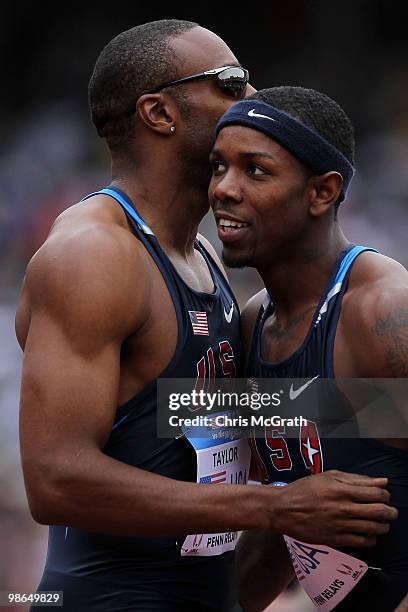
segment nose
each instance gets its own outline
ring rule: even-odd
[[[238,178],[232,171],[227,171],[221,176],[213,176],[210,182],[209,189],[209,199],[212,206],[216,201],[223,202],[227,201],[233,203],[238,203],[242,202],[242,193]]]

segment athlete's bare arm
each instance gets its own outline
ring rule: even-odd
[[[361,262],[357,260],[350,281],[350,289],[345,297],[339,324],[339,337],[335,352],[335,368],[336,376],[345,377],[391,379],[407,379],[408,375],[408,272],[397,262],[379,254],[368,253],[360,256]],[[408,426],[408,406],[406,402],[408,388],[405,381],[398,386],[396,381],[379,380],[378,386],[391,396],[407,430]],[[408,438],[386,439],[387,442],[408,450]]]
[[[145,383],[141,374],[147,356],[139,348],[155,345],[158,317],[153,317],[156,301],[163,308],[164,301],[157,298],[156,274],[145,252],[123,222],[115,219],[87,219],[88,212],[74,211],[65,214],[55,226],[49,238],[29,265],[16,324],[18,337],[25,350],[21,396],[21,446],[23,467],[30,508],[35,519],[43,524],[65,525],[106,533],[149,536],[259,528],[288,533],[294,537],[336,545],[367,546],[375,542],[375,536],[388,528],[386,523],[396,517],[396,510],[388,506],[389,496],[384,488],[387,481],[342,474],[336,472],[298,481],[282,490],[238,485],[205,486],[172,480],[122,463],[105,455],[102,450],[109,436],[117,407],[122,399],[127,399]],[[137,365],[136,374],[123,383],[120,350],[131,340]],[[149,354],[150,372],[154,371],[157,354]],[[317,509],[314,503],[316,498],[321,500]],[[130,393],[129,379],[135,385]],[[76,222],[76,214],[81,215],[80,222]]]

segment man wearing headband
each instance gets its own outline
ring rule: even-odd
[[[244,343],[247,351],[246,376],[261,383],[263,378],[302,379],[291,384],[288,397],[301,407],[308,397],[322,398],[318,379],[351,378],[405,378],[408,373],[408,273],[401,265],[370,248],[350,244],[341,230],[337,214],[354,174],[354,139],[351,121],[334,101],[319,92],[298,87],[279,87],[259,91],[228,109],[216,127],[217,138],[210,157],[213,170],[209,193],[223,247],[223,262],[232,267],[256,267],[266,287],[249,301],[243,312]],[[408,569],[407,533],[408,527],[408,439],[378,439],[322,437],[324,419],[329,419],[333,404],[346,415],[349,405],[335,388],[330,395],[330,403],[321,403],[322,421],[309,420],[290,436],[289,430],[265,428],[264,435],[257,434],[253,447],[260,478],[265,484],[288,484],[306,475],[333,469],[388,477],[391,500],[399,509],[399,518],[379,537],[376,545],[361,552],[354,548],[315,548],[312,552],[299,541],[246,532],[237,548],[241,574],[244,609],[261,610],[294,575],[288,556],[289,549],[298,579],[318,609],[346,611],[369,610],[392,611],[406,592]],[[392,393],[393,407],[404,437],[406,409]],[[392,412],[382,413],[383,424],[391,418]],[[269,580],[265,568],[271,567]]]

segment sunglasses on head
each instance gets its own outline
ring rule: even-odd
[[[249,79],[249,71],[239,66],[224,66],[224,67],[212,69],[186,77],[167,82],[149,92],[150,93],[157,93],[167,87],[194,80],[212,77],[216,77],[216,83],[220,90],[227,95],[236,98],[241,98],[243,95]]]

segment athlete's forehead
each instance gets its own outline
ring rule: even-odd
[[[202,27],[196,27],[171,40],[170,45],[174,51],[179,62],[178,71],[180,77],[186,76],[210,69],[230,65],[240,65],[239,61],[224,41],[218,36],[212,32]]]
[[[225,158],[241,158],[248,159],[262,156],[278,163],[285,162],[289,160],[293,160],[297,161],[295,157],[275,140],[259,131],[245,126],[236,125],[232,125],[224,128],[219,132],[211,152],[212,157],[219,155]]]

